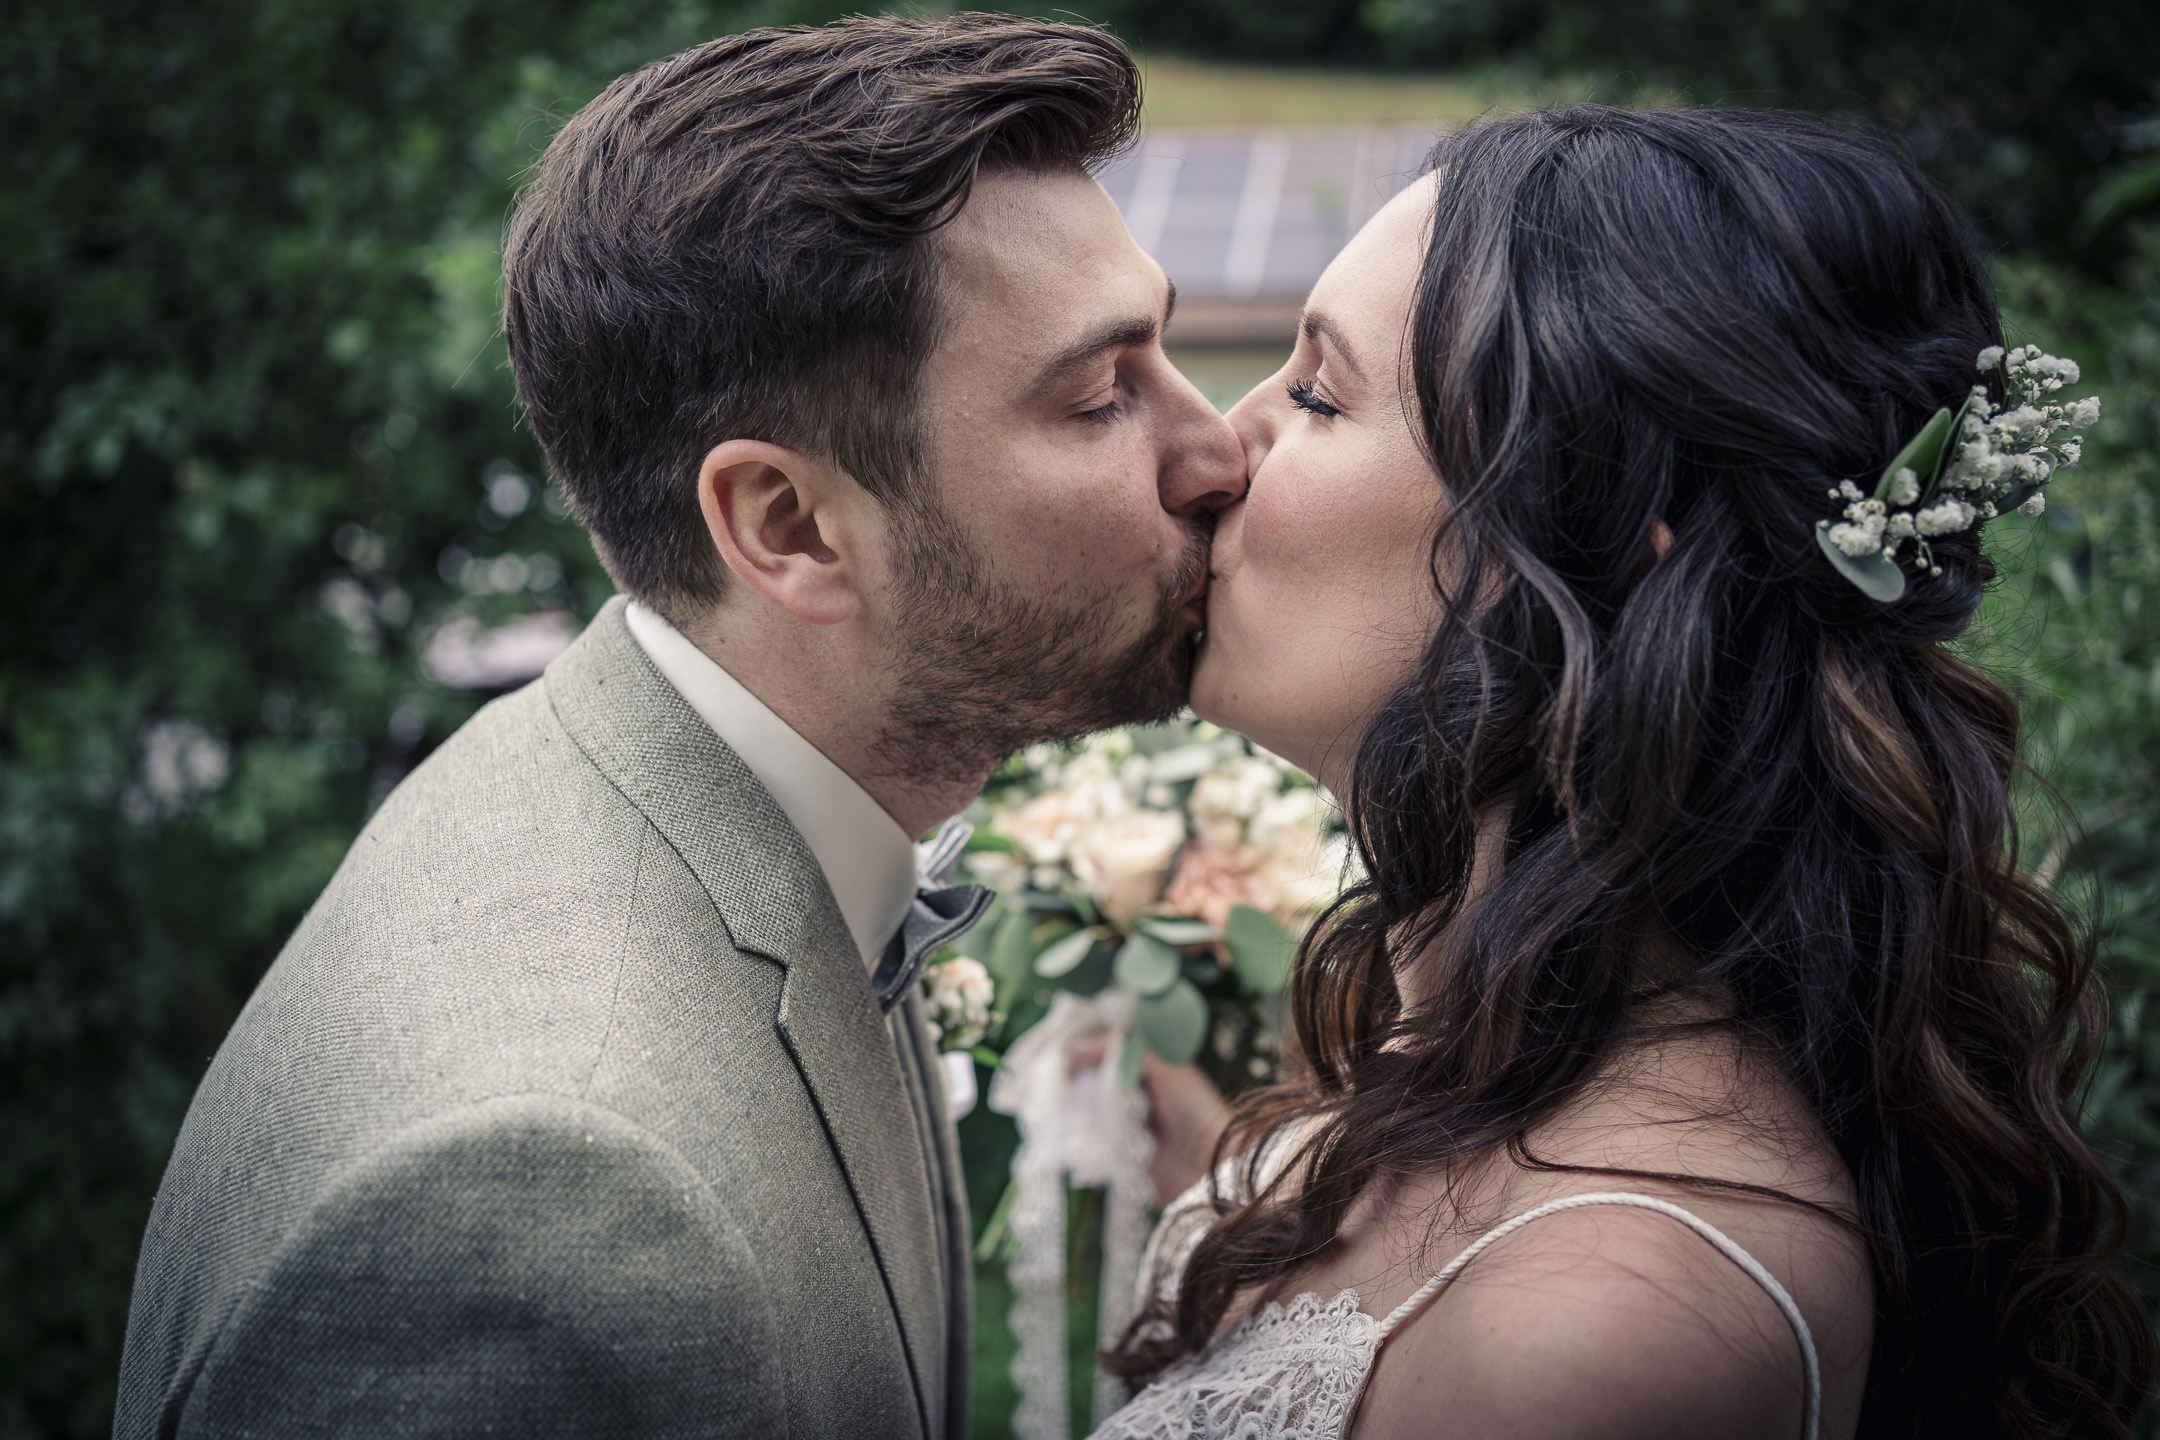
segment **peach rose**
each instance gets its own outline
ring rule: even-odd
[[[1158,902],[1173,858],[1185,838],[1185,824],[1179,815],[1153,810],[1133,810],[1096,821],[1080,830],[1071,842],[1067,858],[1072,871],[1109,920],[1121,926],[1128,926],[1139,913]]]
[[[1260,897],[1253,884],[1254,857],[1247,847],[1223,848],[1198,843],[1185,849],[1163,897],[1168,912],[1201,920],[1220,930],[1226,925],[1230,911],[1240,903],[1260,907]]]

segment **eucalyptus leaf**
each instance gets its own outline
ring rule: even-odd
[[[1188,1063],[1198,1055],[1207,1030],[1208,1016],[1205,1000],[1189,981],[1180,979],[1161,995],[1142,997],[1136,1008],[1138,1034],[1155,1053],[1171,1063]]]
[[[1901,568],[1878,553],[1861,556],[1848,555],[1829,539],[1827,525],[1817,525],[1816,536],[1818,547],[1843,576],[1869,597],[1886,603],[1897,600],[1904,593],[1906,582]]]
[[[1062,887],[1062,895],[1066,903],[1080,918],[1083,924],[1092,926],[1101,922],[1101,916],[1091,897],[1077,885],[1068,883]]]
[[[1874,493],[1875,499],[1888,501],[1894,477],[1900,469],[1911,468],[1916,474],[1923,497],[1931,490],[1958,419],[1947,407],[1938,410],[1925,426],[1897,455],[1883,471]]]
[[[1074,931],[1048,946],[1035,958],[1033,968],[1035,975],[1048,979],[1061,978],[1077,968],[1087,957],[1104,934],[1102,928],[1090,926]]]
[[[1171,946],[1182,947],[1210,942],[1219,938],[1215,929],[1204,921],[1180,917],[1146,916],[1136,921],[1136,928]]]
[[[1007,911],[997,926],[986,963],[994,978],[1000,985],[1010,988],[1025,982],[1033,952],[1032,935],[1035,919],[1025,908],[1016,907]]]
[[[1175,948],[1144,932],[1136,932],[1130,936],[1120,948],[1114,960],[1114,975],[1117,983],[1144,996],[1156,995],[1170,987],[1180,976],[1180,956]]]
[[[2042,462],[2047,468],[2047,474],[2037,481],[2021,483],[1996,502],[1999,515],[2010,513],[2041,490],[2051,476],[2054,465],[2052,457],[2041,456]]]
[[[1232,909],[1225,925],[1224,938],[1231,952],[1236,971],[1246,984],[1263,993],[1278,992],[1288,979],[1298,946],[1295,938],[1270,916],[1248,905],[1238,905]]]
[[[1967,417],[1977,409],[1984,415],[1983,396],[1970,395],[1959,408],[1952,421],[1935,474],[1923,488],[1918,505],[1925,506],[1934,500],[1943,474],[1963,435]]]
[[[1117,1086],[1120,1091],[1130,1091],[1140,1078],[1146,1049],[1137,1034],[1127,1037],[1121,1048],[1116,1077]]]

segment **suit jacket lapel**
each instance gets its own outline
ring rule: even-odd
[[[924,1436],[935,1437],[945,1409],[946,1346],[968,1344],[968,1337],[943,1335],[947,1301],[939,1282],[940,1219],[929,1191],[926,1163],[895,1049],[861,959],[814,857],[762,785],[658,672],[625,625],[619,598],[549,667],[543,683],[565,729],[614,785],[650,820],[708,891],[737,949],[769,959],[786,972],[775,1024],[813,1099],[870,1238],[906,1349]]]
[[[955,1350],[965,1351],[966,1344],[954,1345],[949,1320],[949,1266],[950,1235],[944,1198],[951,1193],[952,1178],[946,1173],[939,1141],[940,1131],[949,1131],[941,1092],[930,1089],[934,1081],[922,1062],[927,1036],[921,1026],[918,992],[908,994],[887,1018],[925,1164],[936,1237],[927,1257],[929,1282],[938,1298],[940,1321],[946,1325],[944,1352],[947,1362]],[[930,1376],[928,1418],[932,1440],[944,1432],[946,1404],[953,1393],[944,1376],[951,1370],[948,1362],[941,1373]]]
[[[903,1067],[915,1077],[926,1145],[932,1160],[934,1198],[939,1210],[947,1320],[946,1371],[943,1392],[949,1403],[943,1427],[956,1440],[967,1435],[967,1409],[957,1401],[971,1393],[972,1281],[972,1247],[964,1175],[958,1150],[956,1127],[950,1119],[941,1057],[923,1022],[920,991],[909,995],[892,1015],[893,1024],[903,1039]]]

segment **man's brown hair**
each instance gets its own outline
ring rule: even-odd
[[[766,28],[716,40],[620,77],[558,132],[511,218],[505,240],[505,332],[526,417],[618,585],[680,623],[720,598],[726,571],[707,539],[693,480],[704,453],[727,438],[762,439],[834,460],[884,503],[904,502],[921,482],[918,380],[940,331],[934,233],[961,209],[981,169],[1084,169],[1128,145],[1138,124],[1139,73],[1116,38],[1085,26],[968,13],[935,19],[862,18],[821,27]]]

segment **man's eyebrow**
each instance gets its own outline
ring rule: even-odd
[[[1164,332],[1175,309],[1177,294],[1175,282],[1166,279],[1167,292],[1163,316],[1160,322],[1139,318],[1133,318],[1110,322],[1063,349],[1045,365],[1030,388],[1030,395],[1040,395],[1052,389],[1074,372],[1084,368],[1106,352],[1151,344]]]
[[[1041,395],[1051,390],[1075,372],[1084,368],[1108,352],[1144,346],[1153,343],[1161,333],[1163,323],[1153,318],[1134,317],[1107,322],[1063,348],[1044,365],[1029,388],[1030,395]]]
[[[1346,341],[1339,327],[1327,315],[1309,310],[1303,317],[1301,329],[1305,337],[1317,344],[1323,337],[1360,381],[1366,380],[1367,376],[1357,358],[1354,350]]]

